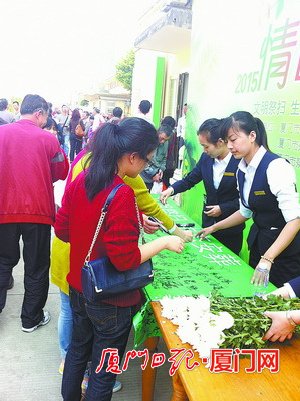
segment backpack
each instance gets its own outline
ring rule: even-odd
[[[78,123],[75,129],[75,132],[76,136],[80,137],[81,139],[85,134],[85,132],[80,123]]]

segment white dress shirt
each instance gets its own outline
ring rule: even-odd
[[[217,190],[223,177],[224,173],[231,158],[231,153],[229,152],[227,156],[224,159],[220,160],[216,158],[214,159],[213,170],[213,180],[215,189]]]
[[[278,204],[281,211],[286,222],[293,220],[300,217],[299,195],[296,191],[296,178],[294,169],[292,165],[282,158],[278,158],[272,161],[271,161],[266,171],[267,177],[267,181],[269,185],[271,193],[277,198]],[[243,191],[243,194],[245,202],[248,206],[249,195],[250,191],[256,171],[266,151],[265,147],[261,146],[248,165],[246,163],[244,159],[241,160],[238,167],[245,175],[245,179]],[[252,218],[252,211],[244,206],[240,199],[240,213],[246,218]],[[273,223],[276,227],[276,222]]]
[[[186,123],[186,115],[184,115],[178,119],[177,130],[177,137],[181,137],[180,136],[184,139],[185,139]]]
[[[150,117],[149,113],[145,114],[144,114],[140,112],[139,112],[134,116],[142,119],[143,119],[153,125],[154,125],[154,123],[152,119]]]

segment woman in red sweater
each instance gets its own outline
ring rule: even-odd
[[[124,353],[132,323],[132,318],[140,306],[142,298],[139,290],[131,291],[106,299],[102,302],[92,303],[83,298],[81,283],[81,270],[98,222],[102,207],[108,195],[115,186],[123,182],[123,176],[135,177],[142,171],[151,159],[158,144],[158,137],[155,128],[145,120],[138,118],[127,118],[117,125],[107,123],[102,127],[100,135],[96,136],[92,145],[90,163],[87,172],[83,172],[67,187],[61,207],[56,217],[55,232],[60,239],[71,243],[70,260],[70,271],[67,277],[70,288],[70,300],[74,315],[72,341],[66,357],[62,386],[62,394],[64,401],[79,401],[81,397],[81,384],[87,362],[92,359],[91,374],[85,400],[90,401],[111,401],[112,391],[116,377],[111,371],[105,372],[108,365],[108,357],[106,357],[101,370],[96,373],[103,351],[108,348],[116,348],[120,359]],[[164,249],[180,253],[184,246],[183,240],[175,236],[166,236],[143,245],[138,245],[139,229],[134,193],[130,186],[124,185],[117,192],[109,208],[92,253],[91,260],[107,255],[116,268],[120,271],[135,268]]]

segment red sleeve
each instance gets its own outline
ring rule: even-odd
[[[106,221],[105,230],[103,238],[106,248],[107,255],[116,268],[121,271],[136,268],[141,264],[141,254],[138,247],[139,229],[134,198],[134,193],[132,189],[126,185],[118,190],[118,191],[110,206],[110,209],[106,217]]]
[[[71,197],[72,185],[69,185],[66,189],[64,195],[62,199],[62,205],[59,209],[56,215],[54,228],[55,232],[55,235],[61,240],[65,242],[69,242],[69,224],[70,210],[71,200],[70,202]]]

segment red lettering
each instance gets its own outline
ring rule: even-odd
[[[261,373],[263,369],[268,369],[273,373],[278,373],[279,369],[279,349],[258,349],[257,352],[257,373]]]
[[[163,365],[165,363],[166,359],[166,357],[164,353],[154,353],[152,357],[151,364],[151,368],[156,368]]]
[[[111,372],[115,374],[121,374],[122,372],[119,368],[119,360],[118,349],[114,348],[107,348],[103,350],[102,351],[101,358],[99,363],[95,371],[97,373],[99,373],[104,366],[106,362],[107,364],[106,372]],[[109,355],[107,360],[105,363],[106,357],[106,355]]]
[[[170,377],[171,376],[173,376],[175,374],[179,367],[181,363],[184,358],[186,351],[189,351],[184,348],[176,349],[178,348],[173,349],[174,348],[170,349],[170,351],[171,356],[168,359],[169,362],[171,362],[171,366],[169,370]],[[177,357],[181,354],[182,354],[180,358],[177,359]]]
[[[232,366],[233,350],[234,349],[211,349],[210,360],[210,364],[209,371],[212,372],[216,373],[225,372],[229,372],[229,373],[233,372]]]
[[[243,349],[242,351],[241,349],[241,354],[246,355],[244,354],[249,354],[250,356],[250,361],[251,363],[249,368],[245,368],[245,371],[248,373],[252,373],[256,371],[256,350],[254,349]]]

